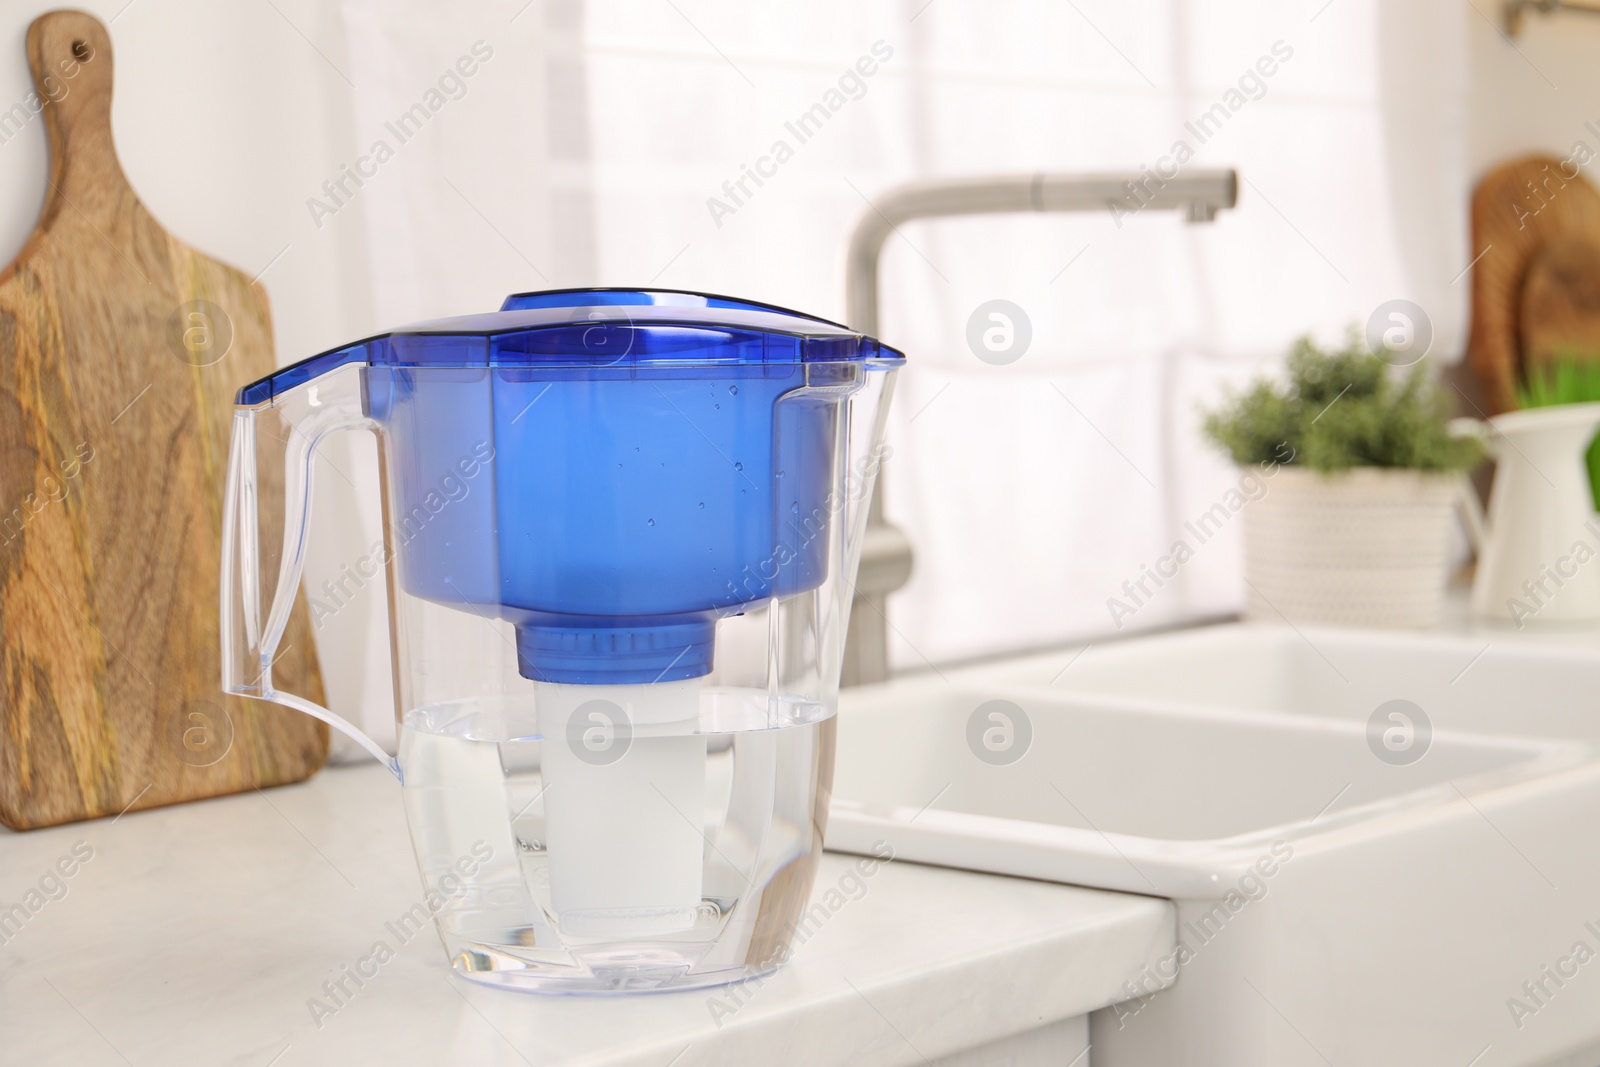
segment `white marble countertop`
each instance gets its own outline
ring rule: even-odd
[[[545,997],[493,990],[453,977],[431,932],[408,943],[319,1028],[307,1003],[325,982],[389,935],[384,925],[421,896],[397,786],[380,767],[370,765],[329,769],[299,785],[22,834],[0,830],[0,915],[44,884],[37,911],[0,932],[0,1062],[22,1064],[296,1067],[309,1064],[589,1064],[688,1067],[707,1064],[916,1064],[1092,1011],[1124,997],[1123,982],[1173,949],[1175,917],[1167,901],[895,862],[878,869],[864,894],[840,907],[784,969],[758,985],[624,998]],[[827,855],[821,864],[816,894],[835,887],[854,857]]]
[[[1542,646],[1578,651],[1600,651],[1600,624],[1589,622],[1548,622],[1535,617],[1520,628],[1510,620],[1486,619],[1473,614],[1470,603],[1470,586],[1456,585],[1448,589],[1437,632],[1456,635],[1480,637],[1485,641]]]

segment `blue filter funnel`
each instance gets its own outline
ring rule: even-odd
[[[764,304],[681,292],[600,289],[514,294],[497,313],[434,321],[385,334],[305,361],[241,390],[239,404],[259,404],[346,363],[365,364],[364,413],[385,435],[391,485],[389,525],[402,587],[412,596],[513,622],[520,674],[535,681],[590,685],[643,684],[701,677],[713,668],[716,621],[754,603],[814,590],[826,577],[838,506],[831,498],[846,429],[842,402],[862,386],[867,365],[898,365],[904,357],[875,340],[828,321]]]

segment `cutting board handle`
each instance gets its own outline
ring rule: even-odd
[[[30,24],[25,45],[34,83],[43,107],[50,147],[50,186],[41,223],[53,217],[65,198],[68,210],[79,211],[103,230],[123,206],[119,201],[132,193],[116,157],[110,121],[113,79],[113,60],[109,31],[99,19],[83,11],[59,10],[41,15]]]

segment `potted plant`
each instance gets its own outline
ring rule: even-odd
[[[1425,628],[1436,624],[1448,574],[1451,525],[1464,484],[1462,473],[1483,458],[1482,441],[1450,432],[1446,402],[1421,364],[1400,372],[1367,350],[1354,330],[1343,347],[1329,352],[1303,337],[1288,353],[1286,381],[1263,378],[1206,416],[1203,432],[1242,467],[1257,466],[1268,478],[1268,492],[1244,510],[1245,570],[1249,617],[1395,628]]]

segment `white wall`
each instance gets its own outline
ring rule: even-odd
[[[1499,23],[1475,15],[1469,19],[1470,99],[1467,158],[1474,179],[1496,164],[1527,153],[1540,152],[1566,157],[1579,139],[1600,155],[1600,133],[1584,128],[1590,122],[1600,129],[1600,16],[1568,12],[1551,15],[1525,14],[1521,34],[1510,40],[1498,30]],[[1478,8],[1498,20],[1498,4],[1479,3]],[[1588,178],[1597,183],[1593,164]]]

